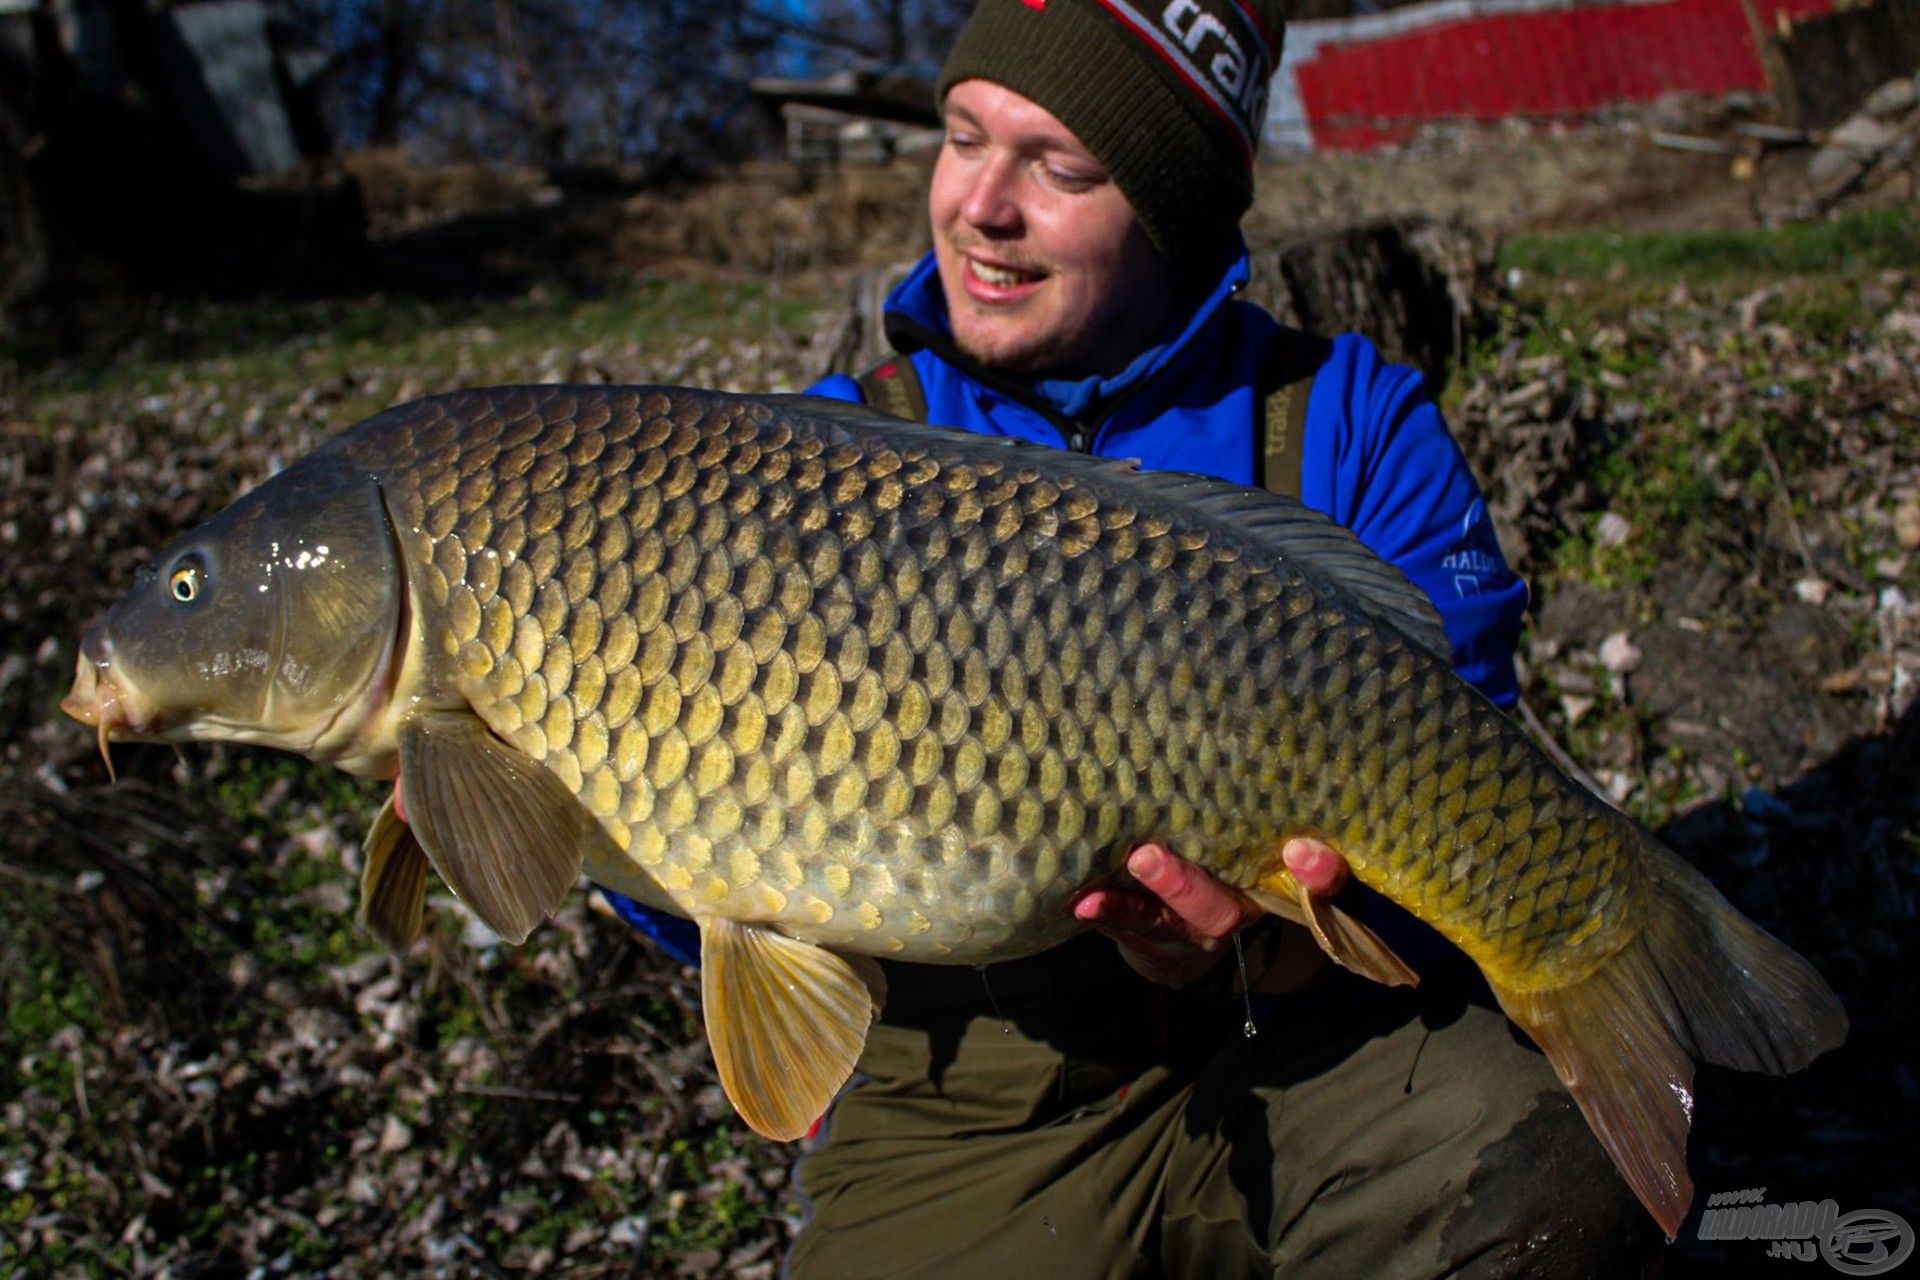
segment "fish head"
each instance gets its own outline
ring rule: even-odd
[[[337,459],[313,458],[274,477],[162,551],[81,642],[74,684],[61,708],[96,731],[104,757],[111,741],[231,740],[279,747],[322,759],[338,757],[366,718],[360,712],[389,693],[405,607],[403,576],[386,505],[374,480]]]

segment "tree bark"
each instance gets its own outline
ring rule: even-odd
[[[1419,367],[1435,389],[1442,385],[1465,340],[1495,296],[1491,255],[1463,226],[1418,217],[1361,222],[1254,246],[1252,253],[1253,277],[1245,297],[1269,310],[1284,323],[1327,335],[1356,331],[1370,338],[1389,359]]]

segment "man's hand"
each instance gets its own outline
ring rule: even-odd
[[[1145,844],[1132,851],[1126,865],[1141,889],[1099,888],[1086,892],[1073,905],[1075,915],[1115,940],[1128,964],[1150,980],[1175,987],[1195,981],[1211,970],[1231,944],[1233,935],[1265,914],[1260,908],[1238,891],[1161,845]],[[1298,989],[1317,975],[1325,959],[1304,929],[1288,924],[1279,931],[1279,944],[1261,974],[1254,974],[1255,989],[1274,993]],[[1288,869],[1310,891],[1322,895],[1336,892],[1347,877],[1347,864],[1335,850],[1320,841],[1302,838],[1289,841],[1281,853]]]

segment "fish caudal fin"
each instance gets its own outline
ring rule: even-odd
[[[389,797],[363,842],[363,865],[358,916],[360,924],[394,952],[405,951],[418,937],[423,924],[428,859],[409,826],[398,817],[393,799]]]
[[[587,851],[595,841],[612,841],[576,797],[542,764],[495,737],[472,712],[438,712],[412,715],[399,731],[401,781],[413,834],[442,881],[498,936],[516,945],[557,909],[579,876]]]
[[[851,1074],[865,1044],[868,1029],[884,1004],[885,982],[876,963],[865,957],[843,956],[760,925],[703,917],[700,926],[702,998],[707,1034],[724,1091],[751,1128],[770,1139],[789,1141],[804,1137]]]
[[[1492,984],[1504,1009],[1543,1049],[1618,1169],[1670,1238],[1676,1235],[1691,1203],[1693,1188],[1683,1155],[1693,1110],[1693,1058],[1743,1070],[1779,1073],[1797,1069],[1844,1040],[1848,1020],[1836,997],[1809,963],[1741,915],[1701,874],[1648,838],[1640,850],[1651,881],[1647,917],[1641,933],[1593,974],[1572,986],[1523,992]]]
[[[1693,1107],[1691,1056],[1668,1029],[1663,1013],[1650,1005],[1648,993],[1665,985],[1647,955],[1643,939],[1632,944],[1603,969],[1580,984],[1549,991],[1514,992],[1492,984],[1505,1012],[1539,1044],[1627,1183],[1670,1238],[1676,1236],[1692,1199],[1693,1186],[1683,1158]]]
[[[1267,912],[1306,926],[1324,952],[1337,963],[1360,975],[1389,986],[1417,986],[1418,974],[1374,931],[1325,897],[1309,891],[1288,872],[1283,871],[1264,878],[1245,893]]]

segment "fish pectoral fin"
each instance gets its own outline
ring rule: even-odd
[[[458,898],[500,937],[516,945],[556,910],[578,878],[588,849],[597,841],[611,841],[585,807],[542,764],[498,739],[472,712],[435,712],[412,715],[399,730],[401,780],[413,833],[436,872]]]
[[[724,1091],[751,1128],[770,1139],[788,1141],[804,1137],[851,1074],[865,1044],[868,1029],[884,1002],[885,982],[876,963],[865,957],[844,956],[816,945],[792,939],[761,925],[705,916],[696,922],[700,925],[702,998],[709,1041]]]
[[[1265,880],[1258,886],[1246,891],[1255,902],[1269,912],[1305,925],[1326,954],[1344,967],[1360,975],[1389,986],[1418,986],[1418,974],[1374,931],[1326,897],[1310,892],[1288,873]]]
[[[391,950],[402,953],[419,937],[423,923],[428,859],[409,826],[399,818],[391,795],[379,812],[363,843],[363,867],[360,884],[359,923]]]

